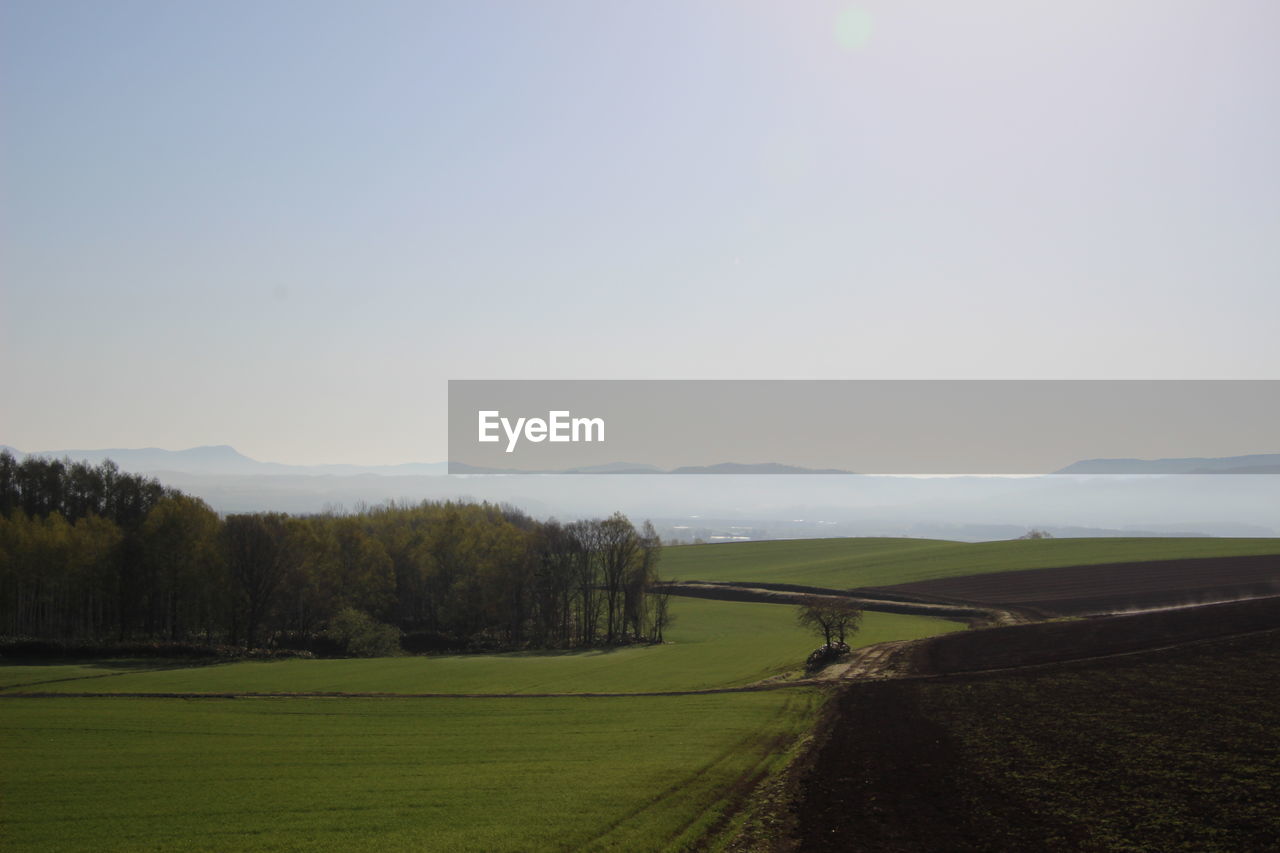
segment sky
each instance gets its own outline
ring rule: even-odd
[[[444,459],[448,379],[1279,378],[1280,254],[1280,5],[1269,0],[1008,2],[511,2],[245,2],[0,0],[0,442],[26,450],[230,444],[253,458],[282,462],[381,464]]]

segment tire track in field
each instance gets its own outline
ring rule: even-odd
[[[583,692],[473,693],[425,692],[410,693],[317,691],[283,692],[232,691],[221,692],[0,692],[0,699],[46,699],[69,698],[221,700],[254,699],[514,699],[675,697],[761,692],[798,688],[832,688],[869,681],[900,680],[933,680],[993,674],[1040,670],[1081,663],[1154,653],[1280,631],[1274,628],[1164,644],[1145,648],[1010,666],[937,673],[910,672],[909,650],[936,638],[905,641],[890,641],[857,649],[853,660],[838,663],[811,677],[791,680],[769,680],[733,687],[627,692]]]
[[[788,738],[784,735],[769,735],[762,732],[750,732],[742,739],[728,747],[693,772],[611,822],[604,828],[585,841],[578,849],[583,850],[598,849],[599,844],[622,825],[655,808],[659,808],[745,750],[757,757],[746,769],[732,780],[726,793],[685,821],[664,839],[663,850],[668,847],[690,829],[712,807],[725,800],[729,808],[753,789],[759,775],[759,768]],[[777,708],[768,723],[776,723],[787,711],[787,706]]]
[[[92,680],[144,673],[170,671],[200,667],[225,665],[235,661],[216,661],[206,663],[180,664],[132,669],[127,669],[115,672],[89,674],[37,680],[0,686],[0,696],[5,691],[16,688],[75,681]]]
[[[819,687],[832,685],[834,680],[798,679],[793,681],[762,683],[733,687],[680,690],[624,692],[585,692],[471,693],[424,692],[411,693],[315,691],[293,692],[74,692],[0,692],[0,699],[103,698],[210,699],[346,699],[359,698],[382,699],[436,699],[601,698],[650,697],[673,697],[769,691],[799,687]]]

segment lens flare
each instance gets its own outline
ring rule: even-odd
[[[837,18],[835,26],[835,37],[841,47],[847,50],[856,50],[862,48],[868,41],[871,35],[872,25],[871,14],[865,9],[858,6],[850,6],[841,11]]]

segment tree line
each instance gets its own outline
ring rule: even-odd
[[[155,641],[307,648],[326,636],[353,636],[353,625],[391,626],[410,650],[587,646],[661,640],[668,618],[665,595],[653,592],[662,543],[648,521],[639,530],[623,515],[566,523],[535,520],[514,507],[460,502],[390,503],[353,514],[290,515],[264,512],[219,516],[202,501],[106,462],[98,465],[29,457],[22,461],[0,452],[0,632],[6,636],[99,641]]]

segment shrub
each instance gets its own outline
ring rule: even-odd
[[[347,655],[345,645],[323,633],[295,631],[278,631],[271,637],[271,648],[304,650],[316,657],[343,657]]]
[[[412,654],[421,654],[464,651],[467,644],[447,633],[435,631],[413,631],[404,633],[400,640],[401,648],[406,652]]]
[[[806,661],[806,671],[814,672],[834,662],[850,652],[850,648],[846,643],[839,642],[821,646],[809,655]]]
[[[344,608],[331,619],[323,636],[339,645],[347,656],[370,657],[390,656],[400,653],[400,631],[394,626],[379,622],[367,614],[354,608]]]

